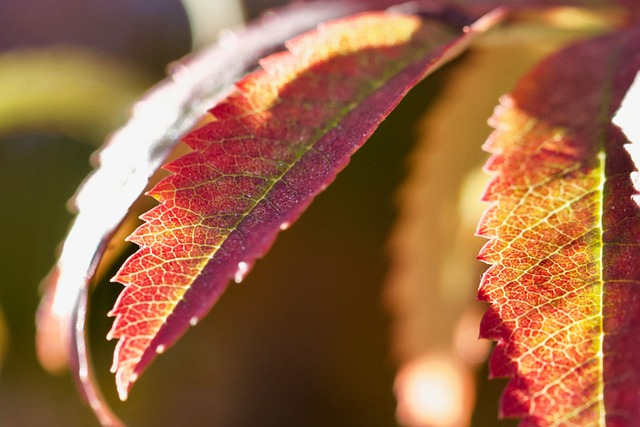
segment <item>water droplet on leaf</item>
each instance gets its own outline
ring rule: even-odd
[[[284,221],[280,226],[280,230],[285,231],[283,230],[287,230],[290,227],[291,223],[287,221]]]
[[[245,262],[240,262],[239,261],[237,270],[234,277],[234,281],[239,284],[243,281],[248,271],[249,267],[249,265]]]

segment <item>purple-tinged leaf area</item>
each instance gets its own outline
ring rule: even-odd
[[[629,23],[637,24],[640,23],[640,2],[633,0],[617,0],[617,3],[627,10],[628,18]]]
[[[371,13],[321,25],[318,29],[287,43],[288,51],[270,56],[261,62],[263,69],[245,78],[228,98],[211,110],[212,122],[186,136],[185,141],[194,151],[165,167],[172,173],[149,193],[161,203],[142,217],[146,222],[129,238],[142,247],[122,267],[115,279],[126,286],[110,314],[116,316],[109,338],[119,338],[113,364],[120,397],[125,399],[132,384],[155,356],[168,348],[215,303],[231,278],[240,283],[257,259],[268,250],[280,230],[287,228],[329,183],[410,88],[428,73],[460,52],[477,32],[485,30],[497,21],[501,14],[488,15],[463,32],[454,31],[448,25],[410,15]]]
[[[640,393],[640,210],[634,202],[635,191],[630,177],[637,169],[625,148],[628,141],[611,120],[640,67],[640,30],[615,33],[573,46],[550,57],[523,78],[511,94],[503,98],[493,118],[494,132],[484,146],[492,155],[485,167],[493,176],[483,199],[491,203],[479,227],[478,234],[490,239],[481,252],[480,259],[491,264],[480,285],[479,300],[492,303],[481,324],[481,336],[498,341],[490,360],[490,375],[511,378],[501,399],[500,416],[522,418],[520,426],[634,426],[640,416],[637,397]]]

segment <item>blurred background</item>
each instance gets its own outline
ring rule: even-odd
[[[91,343],[96,369],[107,399],[130,427],[209,426],[390,426],[399,425],[451,427],[514,426],[514,421],[497,421],[498,399],[505,381],[487,381],[485,358],[489,343],[477,343],[477,324],[484,309],[473,301],[483,266],[474,259],[483,242],[472,235],[483,206],[477,200],[486,179],[478,171],[486,156],[479,147],[491,130],[485,123],[498,99],[537,58],[551,50],[494,43],[489,48],[480,46],[421,83],[388,118],[339,178],[279,240],[241,285],[232,284],[218,305],[172,349],[157,359],[133,388],[127,403],[117,401],[113,377],[109,372],[114,344],[104,339],[112,321],[106,315],[122,287],[109,281],[117,266],[96,287],[91,304]],[[89,158],[109,133],[126,121],[128,105],[165,75],[166,65],[215,40],[222,28],[235,27],[286,1],[108,0],[0,1],[0,419],[0,427],[98,426],[96,419],[80,400],[69,375],[51,376],[38,365],[34,346],[35,316],[40,294],[39,284],[55,262],[57,249],[72,219],[66,204],[90,169]],[[394,389],[402,404],[397,409]]]

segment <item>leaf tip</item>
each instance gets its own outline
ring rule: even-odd
[[[116,360],[114,360],[114,364],[111,369],[111,372],[115,374],[116,378],[116,387],[118,395],[120,400],[124,402],[128,399],[128,395],[131,388],[138,378],[138,374],[134,370],[135,368],[129,365],[124,365],[120,363]]]
[[[124,402],[128,399],[128,393],[134,381],[131,381],[137,379],[132,376],[130,381],[121,381],[117,381],[117,389],[118,395],[120,400]]]

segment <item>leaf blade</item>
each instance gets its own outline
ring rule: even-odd
[[[256,21],[245,29],[227,33],[228,37],[207,49],[173,65],[169,77],[152,89],[134,105],[132,115],[128,123],[111,137],[96,157],[99,165],[80,187],[73,202],[78,214],[64,243],[59,260],[43,283],[45,291],[38,313],[37,340],[41,359],[53,369],[59,369],[65,364],[70,364],[80,391],[105,425],[119,423],[100,394],[96,383],[85,343],[84,328],[89,286],[112,238],[129,213],[132,205],[144,190],[151,176],[167,158],[178,142],[200,119],[208,107],[223,97],[235,81],[254,67],[259,58],[272,51],[290,37],[314,27],[319,22],[353,13],[367,7],[363,2],[346,2],[329,6],[321,3],[288,6],[275,10],[263,19]]]
[[[622,340],[629,340],[637,329],[628,322],[634,310],[621,304],[620,296],[626,293],[635,294],[633,289],[622,290],[615,281],[638,280],[638,271],[629,268],[625,257],[638,260],[640,252],[634,249],[623,256],[615,249],[619,243],[637,245],[639,210],[631,204],[634,190],[628,178],[634,167],[624,149],[625,138],[611,123],[611,117],[640,65],[640,58],[632,53],[632,46],[638,39],[638,31],[609,36],[577,45],[550,58],[525,77],[496,111],[493,124],[497,128],[484,146],[492,155],[486,167],[494,176],[485,193],[485,200],[492,203],[480,224],[478,233],[489,239],[479,257],[492,265],[483,277],[478,299],[492,303],[481,325],[481,336],[499,341],[490,361],[490,375],[511,377],[501,400],[501,416],[522,418],[521,426],[571,425],[614,425],[634,419],[638,407],[623,399],[615,384],[627,372],[626,386],[637,391],[640,377]],[[627,235],[613,232],[621,219],[625,219]],[[623,334],[618,333],[617,319],[626,319]]]
[[[111,314],[116,316],[110,338],[120,338],[113,365],[121,398],[125,398],[132,383],[153,358],[172,344],[214,304],[230,279],[240,280],[256,259],[270,247],[278,232],[293,222],[319,192],[326,187],[410,87],[437,65],[459,51],[475,32],[485,29],[498,18],[491,15],[462,37],[448,28],[408,15],[371,14],[329,24],[289,43],[289,53],[275,55],[262,62],[264,70],[250,76],[240,83],[236,92],[212,110],[214,121],[186,137],[186,142],[195,150],[167,167],[173,173],[150,193],[162,203],[144,216],[146,223],[130,237],[142,247],[123,266],[115,279],[126,286]],[[136,331],[135,308],[143,300],[152,301],[160,283],[175,283],[174,278],[183,286],[165,289],[169,296],[158,310],[147,304],[149,323]],[[182,253],[186,243],[196,238],[202,245],[191,253]],[[180,216],[180,231],[166,220]],[[180,253],[161,252],[162,242]],[[204,230],[211,232],[205,239],[202,235]],[[190,201],[179,207],[180,200]]]

